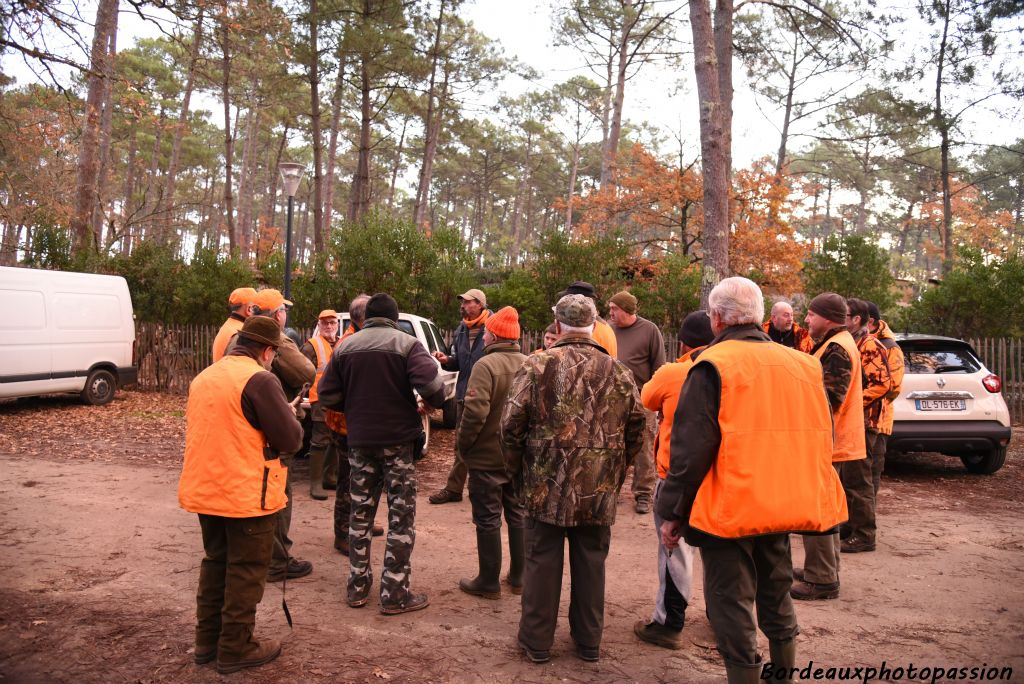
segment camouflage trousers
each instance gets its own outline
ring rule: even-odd
[[[347,591],[349,602],[360,600],[368,596],[372,583],[370,556],[373,523],[382,491],[386,486],[389,520],[380,590],[381,606],[405,605],[410,593],[411,557],[415,540],[415,526],[416,482],[411,443],[381,447],[349,447],[351,509],[349,531],[349,552],[350,574]]]

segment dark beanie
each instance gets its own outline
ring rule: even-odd
[[[371,296],[366,305],[366,319],[378,317],[385,318],[398,322],[399,310],[396,300],[386,293],[378,293]]]
[[[880,321],[881,317],[879,307],[873,302],[867,301],[868,309],[868,315],[876,321]]]
[[[841,295],[834,293],[828,292],[820,294],[813,299],[808,306],[809,310],[826,319],[834,323],[846,324],[848,310],[846,300]]]
[[[701,310],[688,314],[684,320],[678,334],[679,341],[683,342],[687,347],[694,348],[705,346],[709,344],[714,338],[709,316],[705,311]]]

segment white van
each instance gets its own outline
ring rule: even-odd
[[[135,332],[133,310],[126,280],[118,276],[63,272],[21,268],[0,267],[0,300],[5,308],[0,320],[0,398],[71,392],[80,393],[83,400],[94,405],[106,404],[113,399],[117,387],[137,382],[138,369],[134,362]]]

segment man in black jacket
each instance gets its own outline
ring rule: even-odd
[[[456,387],[456,429],[461,422],[468,382],[475,364],[484,354],[483,332],[485,323],[491,314],[487,308],[486,295],[480,289],[471,289],[458,296],[462,321],[453,334],[452,352],[449,356],[441,352],[434,352],[434,356],[446,371],[459,371]],[[430,496],[428,501],[432,504],[441,504],[461,501],[463,490],[466,484],[468,471],[456,447],[455,459],[449,474],[445,487]]]
[[[436,364],[417,339],[399,330],[397,302],[387,294],[377,293],[367,302],[364,328],[341,342],[335,351],[317,388],[322,407],[344,412],[348,428],[351,504],[349,539],[350,575],[346,599],[350,607],[361,607],[367,604],[371,586],[370,555],[373,520],[383,486],[388,495],[389,523],[380,592],[381,612],[390,615],[422,609],[430,603],[426,594],[413,594],[410,589],[411,557],[415,539],[415,487],[414,448],[423,431],[414,390],[431,406],[440,407],[444,400],[444,387]]]

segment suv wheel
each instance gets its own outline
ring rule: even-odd
[[[442,424],[444,428],[453,429],[456,427],[457,408],[457,401],[455,397],[452,397],[451,399],[445,402],[442,408]]]
[[[960,457],[966,468],[970,472],[976,474],[992,474],[999,470],[1005,463],[1007,451],[1007,446],[998,446],[989,452],[978,455],[964,456]]]

